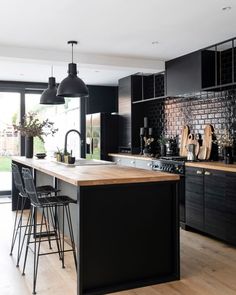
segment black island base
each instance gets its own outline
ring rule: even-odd
[[[178,183],[174,181],[158,182],[89,186],[78,187],[79,224],[78,229],[78,295],[90,295],[111,293],[117,291],[166,282],[179,279],[180,275],[179,242],[179,224],[177,187]]]

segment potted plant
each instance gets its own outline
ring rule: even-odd
[[[168,140],[164,135],[161,135],[159,139],[158,138],[158,142],[160,146],[160,155],[162,156],[166,156],[166,144]]]
[[[15,124],[13,126],[16,131],[20,132],[21,135],[25,137],[25,154],[27,158],[32,158],[33,156],[33,139],[34,137],[38,137],[43,143],[44,141],[43,136],[53,135],[59,130],[54,128],[54,123],[49,121],[49,119],[43,120],[41,123],[40,121],[37,117],[37,113],[32,112],[28,112],[23,118],[23,121],[18,124],[19,125]]]
[[[57,152],[56,150],[55,155],[56,161],[61,162],[63,161],[63,154],[62,150],[57,147]]]
[[[219,148],[221,149],[224,159],[225,164],[232,164],[233,162],[233,151],[234,139],[230,134],[229,130],[227,130],[225,129],[224,133],[221,138],[218,142]]]

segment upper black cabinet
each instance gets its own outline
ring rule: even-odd
[[[185,94],[197,92],[204,90],[221,90],[228,86],[234,85],[236,82],[236,55],[235,40],[232,39],[198,51],[177,58],[166,62],[167,96],[183,95]]]
[[[152,99],[159,98],[165,96],[166,92],[165,74],[163,71],[162,73],[152,74],[141,74],[133,75],[132,78],[132,102],[143,102]]]
[[[195,92],[200,91],[201,87],[201,52],[197,51],[166,62],[167,96],[184,95],[183,94]]]
[[[126,77],[119,80],[118,102],[119,120],[119,149],[122,150],[126,150],[131,151],[131,75],[130,77]]]
[[[143,120],[144,114],[142,105],[133,105],[132,102],[135,96],[138,99],[143,91],[142,87],[142,83],[140,83],[142,76],[136,75],[132,75],[119,80],[119,94],[118,98],[119,120],[119,151],[137,153],[139,153],[140,145],[140,140],[139,131],[143,124]]]
[[[216,87],[220,86],[220,87],[234,84],[236,81],[235,73],[236,69],[235,58],[235,49],[234,40],[230,40],[213,46],[202,50],[202,89]]]

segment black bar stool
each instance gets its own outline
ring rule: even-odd
[[[23,236],[23,240],[22,237],[22,230],[24,229],[26,233],[26,229],[29,224],[29,215],[26,223],[23,223],[23,213],[25,204],[28,197],[24,189],[22,180],[19,169],[17,165],[12,163],[12,168],[13,180],[18,191],[17,202],[17,208],[15,216],[13,231],[10,251],[10,255],[12,255],[17,238],[17,234],[18,236],[17,262],[16,265],[18,268],[22,252],[25,235],[24,233]],[[55,194],[60,191],[56,189],[49,185],[44,185],[46,186],[40,186],[36,188],[36,189],[38,193],[42,198],[44,195],[48,196],[52,196],[52,194]]]
[[[70,211],[69,204],[78,202],[67,196],[62,196],[48,197],[40,198],[37,192],[34,184],[32,175],[30,169],[26,168],[22,168],[22,174],[27,195],[29,198],[31,203],[30,218],[27,235],[27,242],[25,254],[25,258],[24,262],[22,275],[25,275],[25,270],[29,247],[32,242],[34,245],[33,254],[34,252],[34,263],[33,286],[33,294],[36,294],[36,285],[39,261],[39,257],[43,255],[54,254],[58,253],[62,263],[62,268],[66,267],[64,266],[64,253],[72,251],[73,253],[76,270],[77,268],[77,264],[75,244],[72,224],[71,215]],[[54,227],[56,232],[54,240],[56,241],[58,246],[57,251],[53,251],[45,253],[40,253],[41,243],[48,240],[43,239],[43,225],[50,222],[46,217],[46,213],[47,209],[50,212],[54,212]],[[71,245],[71,249],[65,249],[64,244],[64,236],[65,218],[67,221],[70,238]],[[35,212],[39,209],[42,211],[41,220],[39,224],[40,229],[37,233],[37,226],[34,226],[35,219],[34,218]],[[58,210],[60,207],[62,210],[62,234],[60,231],[58,216]],[[34,237],[34,241],[30,241],[32,236]],[[33,231],[33,226],[34,228],[36,232]],[[47,227],[46,230],[47,233]]]

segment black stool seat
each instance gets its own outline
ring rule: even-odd
[[[40,186],[36,187],[37,194],[38,193],[42,194],[46,194],[57,193],[61,191],[57,189],[56,189],[53,187],[49,185],[43,185],[45,186]]]
[[[66,204],[74,203],[75,205],[77,202],[77,201],[73,199],[68,196],[64,195],[59,195],[61,196],[49,197],[40,198],[39,197],[38,202],[33,201],[31,202],[33,206],[39,207],[44,206],[52,206],[58,205],[58,206]]]

